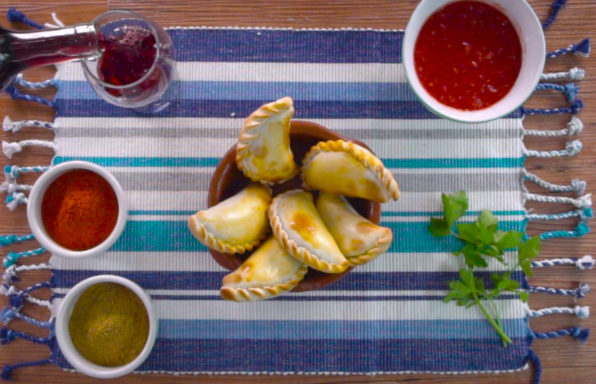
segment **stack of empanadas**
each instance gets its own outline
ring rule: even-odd
[[[342,140],[320,142],[312,147],[303,160],[301,169],[296,165],[290,145],[290,121],[294,111],[292,98],[286,97],[261,107],[247,118],[239,136],[236,155],[236,165],[253,183],[235,195],[206,210],[198,212],[189,218],[189,229],[201,243],[220,252],[232,254],[246,252],[258,247],[236,270],[224,277],[220,295],[226,300],[247,301],[271,298],[294,288],[306,275],[308,267],[327,273],[340,273],[351,267],[363,264],[377,257],[388,249],[392,240],[392,230],[373,223],[357,213],[344,196],[360,198],[381,202],[399,198],[399,188],[392,175],[370,151],[354,143]],[[295,189],[280,194],[272,199],[269,185],[292,179],[300,171],[304,189]],[[309,190],[319,191],[317,200]]]

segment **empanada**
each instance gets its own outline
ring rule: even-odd
[[[298,189],[283,193],[275,197],[269,209],[269,220],[275,237],[279,243],[288,253],[309,266],[320,271],[328,273],[340,273],[347,269],[348,263],[332,236],[325,226],[313,202],[313,197],[311,193]]]
[[[269,183],[279,183],[292,178],[299,172],[290,147],[290,120],[294,113],[293,102],[291,98],[285,97],[274,102],[263,105],[247,118],[240,132],[236,152],[236,165],[247,177],[256,182]]]
[[[302,179],[306,188],[313,190],[319,190],[351,197],[362,198],[379,202],[386,202],[391,198],[395,200],[399,199],[400,194],[397,182],[379,159],[368,150],[354,143],[341,140],[320,142],[312,147],[304,157],[302,171]]]
[[[283,250],[275,239],[272,237],[267,240],[255,251],[234,271],[223,278],[223,285],[220,292],[223,299],[236,301],[251,301],[272,298],[292,289],[303,279],[308,270],[307,266]]]
[[[267,217],[267,212],[271,199],[271,193],[265,186],[258,184],[251,184],[235,195],[206,210],[200,211],[189,217],[188,224],[193,235],[202,243],[208,247],[224,253],[232,254],[237,253],[243,253],[254,248],[264,239],[269,231],[269,225]]]
[[[327,228],[335,240],[344,255],[348,260],[351,266],[360,265],[368,262],[384,252],[389,248],[393,237],[392,231],[388,228],[377,225],[363,217],[357,212],[344,197],[339,195],[321,192],[318,197],[316,203],[317,209]]]

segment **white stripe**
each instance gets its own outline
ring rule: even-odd
[[[207,208],[207,191],[126,191],[129,204],[129,210],[166,210],[199,211]],[[469,206],[469,211],[480,211],[486,209],[493,211],[525,211],[520,191],[510,191],[468,192]],[[405,212],[437,212],[442,211],[441,192],[417,192],[402,194],[399,201],[391,201],[382,205],[382,210]]]
[[[197,211],[207,208],[207,191],[126,191],[129,203],[129,210],[168,210]],[[469,206],[469,211],[480,211],[486,209],[493,211],[524,211],[525,209],[522,203],[521,191],[490,191],[488,192],[468,192]],[[382,205],[382,210],[405,212],[437,212],[442,211],[441,192],[404,193],[398,201],[391,201]]]
[[[200,153],[200,157],[221,157],[230,147],[236,143],[236,138],[161,138],[157,144],[155,138],[145,137],[139,137],[129,141],[124,145],[121,138],[88,138],[62,137],[56,139],[59,149],[57,153],[62,156],[117,157],[197,157]],[[419,139],[402,139],[398,140],[378,139],[367,139],[367,145],[381,158],[422,159],[452,158],[456,159],[473,158],[518,158],[522,152],[522,142],[518,139],[449,139],[441,140]],[[419,148],[426,148],[422,152]]]
[[[120,127],[153,129],[167,127],[203,129],[236,128],[240,131],[245,117],[231,118],[184,118],[180,117],[166,118],[156,118],[144,119],[140,118],[76,117],[57,117],[55,125],[65,129],[72,127],[79,129],[94,129],[108,127]],[[474,130],[480,128],[496,129],[494,130],[516,128],[522,129],[521,119],[501,119],[479,124],[466,124],[440,119],[308,119],[311,121],[336,131],[360,129],[382,129],[390,131],[397,129],[423,130],[438,129]],[[56,137],[60,137],[59,129]]]
[[[344,64],[338,63],[329,64],[317,63],[282,63],[218,62],[176,62],[176,78],[182,81],[222,81],[227,82],[236,81],[259,82],[359,82],[406,83],[405,73],[401,63],[384,64],[380,63],[348,63]],[[59,77],[61,81],[86,81],[80,63],[67,63],[59,67]]]
[[[323,301],[264,301],[245,304],[221,301],[200,301],[186,300],[182,306],[179,301],[161,300],[154,302],[159,317],[170,319],[248,320],[389,320],[422,320],[431,319],[435,320],[480,319],[485,318],[478,308],[467,309],[457,306],[453,303],[446,304],[440,301],[405,301],[390,305],[381,305],[377,302],[371,301],[352,302],[348,301],[335,302]],[[525,318],[525,313],[521,300],[500,300],[495,304],[500,310],[501,318]]]
[[[52,256],[50,260],[53,270],[86,270],[109,271],[176,271],[199,272],[227,272],[224,268],[218,265],[209,253],[205,252],[117,252],[109,251],[101,257],[84,259],[70,259]],[[455,272],[460,270],[463,266],[461,257],[456,257],[450,253],[387,253],[366,264],[358,267],[350,273],[371,272]],[[503,265],[494,259],[489,259],[487,271],[501,271],[506,269]],[[509,262],[513,262],[515,258],[515,253],[507,252],[504,258]]]
[[[177,191],[173,192],[169,191],[126,191],[129,205],[129,210],[182,210],[186,211],[193,210],[197,211],[207,208],[207,191]]]
[[[394,304],[382,305],[375,301],[341,301],[337,302],[310,300],[306,301],[260,301],[249,303],[239,303],[221,300],[210,300],[206,301],[192,300],[186,300],[182,303],[176,300],[154,300],[153,305],[159,319],[188,320],[259,320],[306,321],[329,320],[361,321],[374,320],[387,320],[391,321],[410,320],[484,320],[484,316],[477,307],[469,308],[458,307],[454,302],[446,303],[437,300],[401,301]],[[495,304],[501,315],[501,319],[519,319],[526,318],[524,304],[518,299],[512,300],[499,300]],[[58,298],[53,301],[52,308],[54,312],[60,306],[62,299]]]

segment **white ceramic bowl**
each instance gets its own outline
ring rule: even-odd
[[[507,115],[523,104],[532,93],[538,83],[544,68],[546,51],[544,33],[540,21],[531,7],[525,0],[479,0],[500,10],[511,20],[520,38],[522,49],[522,62],[519,76],[509,93],[502,99],[488,108],[472,111],[464,111],[444,105],[431,96],[421,84],[416,72],[414,62],[414,50],[418,35],[422,27],[428,18],[440,8],[455,0],[422,0],[417,7],[411,17],[405,32],[402,47],[402,60],[408,81],[416,95],[427,108],[438,116],[457,121],[472,123],[492,120]]]
[[[80,282],[68,291],[60,304],[56,317],[55,326],[55,334],[60,350],[68,362],[78,371],[87,375],[98,378],[105,379],[113,378],[125,375],[133,371],[143,363],[149,355],[153,347],[157,336],[158,324],[157,317],[149,296],[143,289],[133,282],[123,277],[112,275],[99,275],[84,280]],[[74,306],[84,291],[93,285],[99,283],[115,283],[123,285],[133,291],[142,301],[147,311],[149,319],[149,331],[146,343],[142,351],[134,360],[127,364],[116,367],[107,367],[98,365],[91,362],[86,359],[77,351],[72,342],[69,331],[69,322]]]
[[[114,176],[103,168],[93,163],[82,161],[69,161],[50,168],[35,183],[30,193],[27,209],[27,216],[29,225],[36,240],[46,249],[53,254],[65,257],[74,258],[83,258],[102,254],[110,248],[120,236],[126,224],[128,212],[128,205],[126,197],[122,188]],[[109,236],[101,243],[90,249],[82,251],[75,251],[67,249],[56,242],[49,236],[45,228],[41,215],[41,206],[45,192],[51,183],[59,176],[69,171],[81,169],[93,171],[102,177],[110,184],[116,195],[118,202],[119,209],[117,221],[113,230]]]

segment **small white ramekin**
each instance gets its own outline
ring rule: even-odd
[[[31,191],[28,199],[27,214],[28,222],[35,239],[46,249],[52,254],[70,258],[83,258],[103,254],[115,243],[120,236],[126,224],[128,213],[128,205],[125,193],[120,185],[113,175],[100,166],[86,161],[69,161],[52,167],[41,176],[35,183]],[[44,195],[49,185],[61,175],[72,170],[88,170],[94,172],[106,180],[110,185],[114,191],[117,199],[119,208],[118,217],[114,228],[111,233],[103,242],[92,248],[82,251],[76,251],[65,248],[53,240],[48,234],[43,223],[41,215],[41,207]]]
[[[133,371],[141,365],[149,355],[157,338],[158,324],[157,316],[149,296],[144,290],[135,283],[123,277],[112,275],[99,275],[83,280],[70,289],[61,302],[56,315],[55,326],[55,336],[61,352],[68,362],[78,371],[82,373],[96,378],[105,379],[119,377],[127,374]],[[127,364],[116,367],[107,367],[98,365],[91,362],[86,359],[77,351],[72,342],[69,331],[69,322],[74,306],[84,291],[93,285],[99,283],[116,283],[125,286],[134,292],[142,301],[147,311],[149,319],[149,331],[146,343],[142,351],[134,360]]]
[[[465,111],[453,108],[441,103],[428,93],[419,80],[414,63],[414,49],[420,30],[428,18],[434,13],[447,4],[459,0],[421,0],[411,17],[405,32],[402,45],[402,60],[408,81],[414,92],[423,104],[431,111],[438,116],[461,122],[475,123],[493,120],[504,116],[512,112],[524,103],[534,91],[539,81],[545,65],[546,46],[543,29],[539,20],[532,8],[525,0],[478,0],[493,6],[501,11],[510,19],[517,31],[522,47],[522,63],[519,75],[511,90],[505,97],[488,108],[472,111]]]

